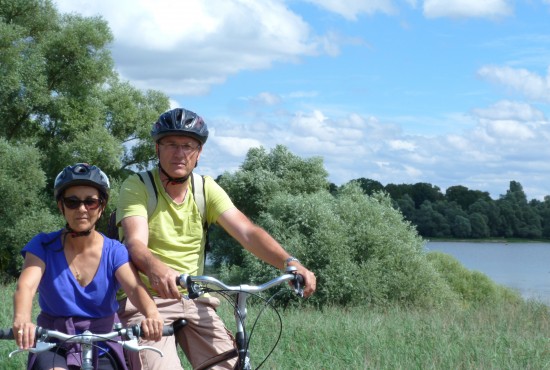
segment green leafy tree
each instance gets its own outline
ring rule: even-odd
[[[500,236],[501,224],[500,210],[495,201],[491,200],[478,199],[474,203],[469,206],[468,211],[470,215],[478,214],[482,215],[485,220],[486,218],[486,224],[489,230],[488,229],[489,236]],[[472,218],[471,220],[473,229],[474,228]]]
[[[469,215],[469,219],[471,227],[471,238],[485,238],[490,236],[490,230],[487,224],[487,217],[480,213],[475,212]]]
[[[406,193],[403,197],[397,200],[397,206],[403,215],[406,219],[412,222],[415,222],[416,218],[416,211],[415,207],[414,202],[411,197],[407,194]]]
[[[550,196],[545,196],[543,202],[534,200],[529,204],[536,209],[539,216],[541,220],[541,224],[542,236],[546,238],[550,238]]]
[[[361,188],[366,194],[371,195],[378,192],[384,191],[384,186],[378,181],[370,179],[362,178],[358,178],[360,179],[352,180],[352,182],[357,182],[358,184]]]
[[[43,231],[52,231],[62,226],[62,220],[58,214],[49,212],[48,207],[52,203],[53,191],[45,196],[42,190],[45,183],[45,175],[40,166],[41,156],[38,150],[28,145],[12,145],[4,139],[0,138],[0,193],[3,199],[0,209],[0,240],[2,240],[2,248],[0,248],[0,265],[2,269],[0,280],[4,280],[9,276],[17,275],[22,260],[19,254],[22,247],[37,233]]]
[[[455,302],[456,296],[424,257],[424,243],[410,223],[404,220],[402,214],[392,206],[392,199],[383,193],[367,196],[357,182],[352,182],[340,188],[336,195],[330,193],[327,186],[326,173],[319,159],[305,160],[290,154],[286,148],[280,146],[268,153],[263,149],[251,149],[240,170],[233,174],[224,174],[219,180],[239,208],[248,210],[248,215],[277,239],[289,251],[315,272],[318,278],[318,292],[307,301],[315,305],[337,304],[342,305],[387,304],[423,305],[430,306]],[[245,281],[260,282],[279,273],[246,252],[223,233],[213,234],[213,260],[222,266],[222,277],[235,283]]]
[[[447,218],[435,209],[430,201],[424,201],[416,213],[416,216],[414,221],[417,226],[418,231],[422,236],[429,237],[447,237],[451,235],[450,226],[447,220]]]
[[[53,179],[64,166],[81,161],[98,165],[113,177],[123,177],[131,167],[146,167],[155,155],[149,136],[150,126],[162,111],[169,107],[168,97],[155,91],[142,92],[119,79],[108,47],[114,39],[106,21],[98,17],[84,17],[72,14],[59,14],[50,1],[32,0],[0,1],[0,70],[6,78],[0,79],[0,100],[4,102],[0,108],[0,135],[13,142],[27,140],[37,146],[44,158],[42,167],[46,174],[48,184],[52,185]]]
[[[526,196],[520,183],[515,181],[511,181],[509,189],[505,195],[501,196],[497,203],[500,209],[500,213],[502,217],[502,224],[506,225],[504,231],[504,236],[510,237],[536,238],[542,236],[541,220],[534,207],[529,206]]]
[[[168,96],[156,91],[141,91],[120,80],[114,69],[114,64],[109,48],[113,37],[106,21],[99,17],[84,17],[73,14],[60,14],[50,0],[0,0],[0,123],[0,137],[5,145],[18,150],[36,149],[27,156],[34,159],[20,165],[20,172],[33,181],[33,194],[37,195],[36,202],[42,205],[32,212],[9,213],[11,218],[0,222],[0,234],[19,239],[13,245],[22,246],[22,240],[19,236],[26,235],[27,239],[38,231],[49,229],[52,223],[50,215],[57,215],[56,205],[51,200],[54,177],[66,166],[80,161],[99,165],[109,176],[113,186],[112,197],[116,197],[118,184],[133,170],[147,167],[156,156],[149,134],[151,125],[162,112],[169,108]],[[12,265],[1,263],[0,275],[15,269]],[[4,244],[0,248],[0,254],[9,255],[12,251]],[[114,206],[111,201],[108,211]],[[102,219],[100,228],[106,223]]]
[[[300,194],[307,194],[329,190],[328,175],[320,158],[303,159],[291,153],[286,147],[280,145],[268,152],[263,148],[254,148],[250,149],[239,171],[232,173],[225,173],[218,178],[218,182],[228,193],[237,207],[245,214],[255,222],[266,209],[273,197],[280,193],[293,195]],[[243,257],[243,252],[233,239],[229,238],[221,229],[214,228],[212,232],[212,239],[217,241],[216,248],[213,248],[210,258],[217,266],[223,262],[231,264],[239,264]]]
[[[464,210],[468,210],[469,206],[479,200],[492,201],[488,192],[483,192],[475,190],[471,190],[464,186],[458,185],[456,186],[452,186],[448,188],[445,193],[445,197],[448,202],[455,202]]]

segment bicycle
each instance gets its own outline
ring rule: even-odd
[[[10,358],[17,353],[24,352],[38,353],[48,351],[62,343],[69,343],[80,344],[81,348],[81,370],[94,370],[93,361],[93,350],[96,342],[109,341],[115,341],[122,345],[123,349],[134,351],[151,350],[158,353],[163,356],[162,352],[156,348],[148,346],[140,346],[137,339],[142,336],[141,329],[139,325],[124,327],[120,324],[115,324],[113,331],[107,333],[95,334],[88,330],[80,334],[68,334],[54,330],[47,329],[37,326],[36,329],[36,342],[35,346],[28,349],[18,349],[11,352],[8,357]],[[0,329],[0,339],[14,339],[13,329]],[[168,336],[173,335],[174,330],[172,325],[163,327],[163,336]],[[51,342],[55,339],[62,341],[60,342]],[[122,340],[115,340],[118,336]]]
[[[268,299],[264,299],[257,294],[285,282],[291,282],[297,295],[303,298],[303,288],[304,280],[302,276],[296,273],[296,267],[289,266],[283,275],[277,277],[263,284],[254,286],[245,284],[236,286],[230,286],[215,278],[210,276],[192,276],[187,274],[183,274],[176,279],[176,283],[188,291],[188,299],[195,299],[206,293],[214,292],[220,294],[230,301],[228,295],[236,295],[235,300],[233,304],[236,327],[235,339],[238,353],[238,359],[235,369],[242,370],[252,370],[251,353],[249,348],[250,340],[254,326],[248,335],[245,326],[245,321],[247,314],[247,299],[249,295],[254,295],[263,299],[265,303],[275,310],[279,319],[280,328],[279,335],[276,342],[271,350],[257,368],[258,369],[262,366],[271,354],[277,345],[280,339],[282,331],[282,321],[280,316],[271,302],[278,293],[276,293]],[[258,315],[256,322],[263,311],[263,308]]]

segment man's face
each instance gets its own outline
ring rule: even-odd
[[[172,136],[165,136],[156,144],[156,148],[161,166],[171,177],[176,178],[187,176],[195,167],[202,150],[200,142],[190,137],[178,135],[174,135]]]

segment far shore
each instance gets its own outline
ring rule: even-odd
[[[530,239],[512,238],[506,239],[508,238],[489,238],[471,239],[435,238],[422,238],[427,242],[457,242],[480,243],[506,243],[504,244],[513,243],[550,243],[550,239]]]

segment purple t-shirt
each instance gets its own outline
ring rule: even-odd
[[[118,241],[104,237],[103,249],[98,269],[92,281],[85,288],[80,285],[70,270],[62,247],[61,230],[49,234],[41,233],[35,236],[21,251],[24,258],[26,252],[30,252],[42,260],[45,264],[45,270],[38,287],[39,299],[39,305],[44,312],[52,316],[63,317],[101,318],[114,314],[118,308],[116,293],[120,286],[115,276],[117,269],[129,261],[129,257],[126,247]]]

